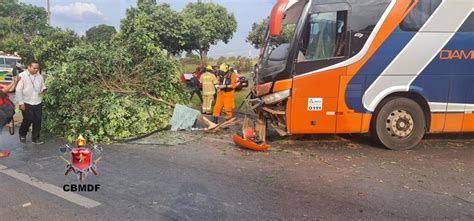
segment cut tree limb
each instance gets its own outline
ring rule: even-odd
[[[211,121],[202,115],[199,115],[197,118],[198,121],[206,125],[208,127],[204,130],[214,133],[221,129],[226,127],[238,125],[239,123],[237,118],[235,117],[228,120],[220,124],[216,124]],[[176,104],[169,102],[145,92],[141,92],[140,94],[145,95],[150,99],[167,105],[171,108],[175,108]],[[116,89],[109,89],[110,92],[120,93],[131,94],[135,94],[139,93],[137,91],[133,91],[114,88]]]

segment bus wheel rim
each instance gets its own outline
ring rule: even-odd
[[[386,121],[386,128],[388,133],[392,136],[402,139],[409,137],[413,132],[414,128],[414,121],[412,116],[411,113],[405,110],[401,109],[397,109],[389,114]]]

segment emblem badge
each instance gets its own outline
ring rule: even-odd
[[[73,148],[66,144],[60,148],[60,152],[67,157],[61,156],[61,159],[67,163],[66,167],[65,176],[72,172],[76,174],[80,182],[83,182],[89,173],[91,172],[95,175],[98,175],[96,164],[101,160],[102,156],[103,149],[97,145],[93,145],[89,147],[86,146],[86,140],[80,135],[76,141],[76,146],[77,147]],[[69,157],[69,160],[66,158]]]

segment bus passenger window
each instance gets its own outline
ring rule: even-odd
[[[400,25],[401,30],[411,32],[415,32],[419,31],[429,18],[439,6],[441,4],[441,0],[420,0],[417,4],[402,22]]]
[[[309,19],[308,24],[303,33],[302,40],[300,43],[300,49],[298,57],[298,61],[305,61],[329,59],[332,58],[345,56],[346,52],[346,23],[347,11],[341,11],[337,12],[325,12],[312,14]]]

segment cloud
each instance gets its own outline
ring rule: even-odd
[[[106,19],[103,13],[97,9],[97,6],[93,3],[76,2],[71,4],[63,5],[56,5],[52,6],[51,10],[54,16],[59,16],[67,20],[74,21],[102,21]]]

